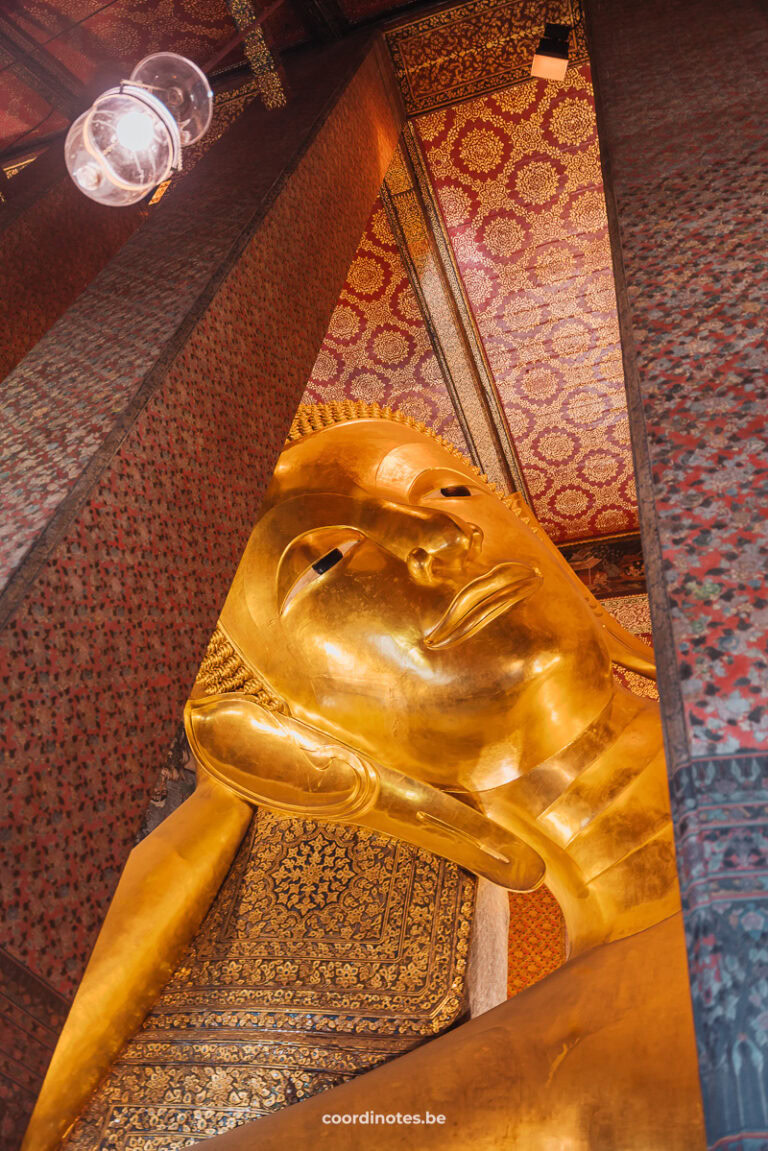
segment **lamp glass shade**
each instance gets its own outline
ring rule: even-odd
[[[161,52],[146,57],[137,64],[130,77],[131,83],[142,86],[164,104],[173,116],[178,126],[182,147],[192,144],[202,137],[209,127],[213,111],[213,95],[205,73],[193,62],[175,53]]]
[[[65,159],[69,172],[79,189],[93,200],[113,206],[135,203],[166,178],[179,161],[180,145],[178,128],[174,119],[160,101],[143,89],[127,83],[106,92],[71,125],[65,144]]]
[[[531,70],[531,76],[554,81],[561,81],[565,79],[568,66],[568,56],[562,57],[549,55],[538,51],[534,54]]]

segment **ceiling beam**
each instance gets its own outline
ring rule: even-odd
[[[337,0],[293,0],[295,8],[304,21],[310,31],[321,41],[339,40],[350,32],[350,24]]]
[[[52,107],[70,120],[74,120],[87,105],[88,101],[82,84],[46,50],[5,15],[0,14],[0,46],[12,59],[10,66],[16,75]]]

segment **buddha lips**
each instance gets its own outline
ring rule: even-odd
[[[485,575],[473,580],[458,592],[439,621],[425,638],[425,645],[432,650],[440,649],[470,637],[504,612],[529,596],[542,582],[542,575],[537,569],[521,563],[509,562],[498,565]]]

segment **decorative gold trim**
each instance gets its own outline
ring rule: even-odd
[[[262,101],[269,110],[285,106],[287,102],[285,92],[273,57],[267,44],[262,27],[257,22],[259,18],[250,0],[227,0],[227,5],[236,27],[242,33],[244,53],[256,79]]]
[[[411,122],[405,124],[402,139],[415,187],[423,209],[427,226],[434,243],[441,268],[471,361],[474,374],[487,411],[494,440],[504,460],[512,489],[522,492],[529,503],[530,497],[509,426],[485,349],[454,255],[445,224],[416,131]]]
[[[411,286],[413,290],[452,405],[474,464],[479,467],[483,467],[481,456],[474,438],[473,431],[465,413],[448,356],[439,335],[429,303],[410,248],[399,209],[403,193],[394,196],[389,189],[385,180],[381,189],[382,202]]]
[[[385,36],[402,94],[406,112],[410,116],[452,105],[529,80],[532,55],[537,36],[543,34],[545,21],[568,23],[574,28],[574,42],[570,62],[575,65],[588,59],[583,23],[578,0],[541,0],[537,4],[527,0],[470,0],[462,4],[445,7],[427,14],[407,17],[387,30]],[[407,53],[417,60],[416,71],[427,69],[433,59],[435,71],[432,84],[415,85]],[[440,44],[433,50],[428,40],[434,35]],[[472,44],[472,29],[480,30]]]

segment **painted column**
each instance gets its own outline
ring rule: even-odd
[[[0,207],[0,381],[20,362],[112,257],[146,216],[145,205],[133,205],[119,212],[96,203],[78,192],[64,164],[63,138],[5,185],[6,201]]]
[[[134,234],[70,309],[11,374],[4,384],[0,631],[2,789],[0,847],[7,996],[16,1014],[5,1048],[25,1063],[24,1019],[39,1047],[53,1048],[61,1011],[71,999],[146,804],[151,785],[174,736],[186,697],[325,332],[328,320],[400,132],[401,112],[386,54],[379,43],[357,36],[319,51],[296,54],[286,107],[271,112],[255,102]],[[15,1093],[17,1116],[32,1102],[42,1054],[33,1075]],[[30,985],[45,1006],[29,1015]]]
[[[712,0],[656,0],[639,6],[629,0],[588,0],[587,20],[616,273],[641,516],[660,684],[708,1137],[713,1149],[763,1149],[768,1139],[768,461],[768,351],[765,340],[768,287],[766,264],[768,157],[764,143],[768,110],[768,27],[763,9],[745,0],[723,5]]]

